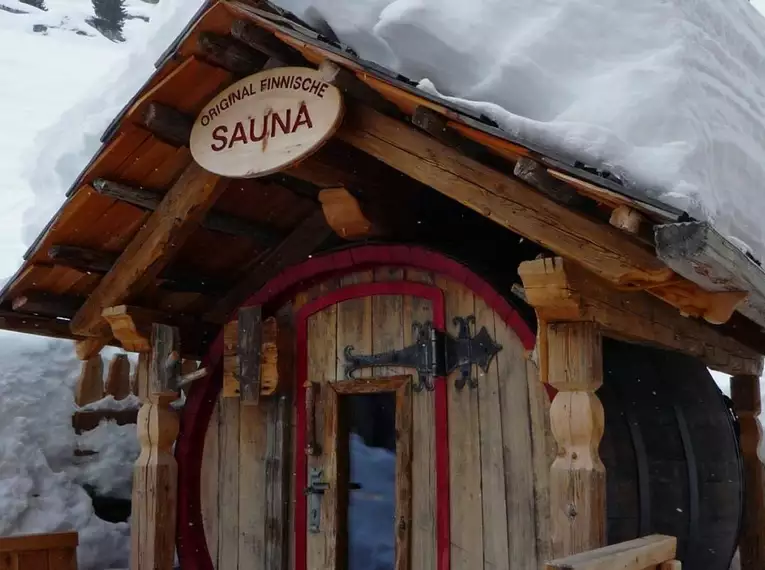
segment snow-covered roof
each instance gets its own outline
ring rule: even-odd
[[[30,248],[25,265],[4,289],[0,301],[9,302],[35,283],[74,280],[67,293],[86,295],[97,285],[98,275],[77,281],[70,267],[50,266],[50,247],[72,239],[81,244],[98,244],[104,239],[95,229],[108,227],[112,237],[108,242],[109,251],[120,252],[144,218],[144,213],[104,198],[90,186],[97,177],[112,176],[163,192],[189,162],[188,150],[150,136],[140,123],[149,100],[170,104],[191,115],[233,77],[199,46],[200,33],[230,34],[232,22],[240,18],[257,26],[262,35],[259,49],[288,61],[315,65],[329,59],[351,79],[342,88],[352,98],[397,120],[408,130],[413,124],[451,150],[455,150],[489,168],[533,201],[534,188],[548,197],[541,200],[550,213],[545,223],[556,227],[567,223],[553,217],[575,212],[570,219],[598,231],[597,245],[606,251],[603,261],[611,265],[614,285],[650,289],[652,293],[691,315],[711,317],[716,292],[746,290],[757,304],[742,309],[760,325],[765,324],[765,275],[753,259],[734,247],[726,254],[725,281],[705,282],[693,274],[699,263],[683,265],[667,252],[659,252],[678,277],[654,255],[651,229],[693,221],[686,209],[638,182],[624,180],[620,169],[608,170],[609,161],[593,159],[593,146],[581,146],[581,139],[567,135],[558,123],[545,134],[511,124],[497,106],[439,95],[440,82],[424,80],[435,75],[407,67],[419,80],[414,82],[395,70],[402,60],[391,59],[386,67],[362,57],[369,47],[340,24],[311,27],[302,20],[265,2],[255,7],[235,2],[219,2],[199,12],[156,64],[157,70],[105,130],[102,146],[72,185],[66,203]],[[261,201],[250,204],[243,186],[273,184],[273,180],[242,181],[220,205],[233,214],[250,216],[256,221],[266,207]],[[235,256],[249,250],[221,242],[208,247],[212,260],[193,254],[180,256],[211,267],[239,267],[243,262]],[[623,207],[647,222],[628,235],[608,226],[608,216]],[[529,185],[520,185],[512,173],[525,159],[537,167],[543,182],[523,178]],[[160,297],[158,304],[182,311],[190,305],[176,302],[177,296]],[[609,257],[619,243],[628,253],[624,267]],[[458,200],[501,223],[495,214],[467,200]],[[725,248],[733,243],[707,226],[701,228],[716,237]],[[162,174],[145,169],[141,162],[162,164]],[[598,260],[580,260],[600,275]],[[386,12],[392,25],[403,21]],[[633,272],[629,263],[637,261],[640,271]],[[93,211],[102,217],[93,219],[84,214]],[[541,244],[556,251],[555,242]],[[655,124],[648,132],[663,130]],[[520,233],[511,223],[503,224]],[[536,98],[548,96],[540,90]],[[195,85],[193,92],[183,86]]]

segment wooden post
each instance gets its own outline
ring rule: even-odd
[[[137,428],[141,451],[134,469],[131,526],[131,570],[169,570],[173,568],[175,545],[177,488],[177,463],[172,453],[172,446],[179,432],[179,421],[177,415],[170,407],[170,403],[179,398],[176,389],[180,366],[178,328],[154,324],[152,330],[152,339],[148,382],[149,392],[138,416]]]
[[[732,376],[730,382],[731,394],[740,422],[740,443],[743,457],[746,494],[744,504],[744,518],[739,540],[741,570],[765,569],[765,484],[764,467],[758,456],[758,450],[762,437],[762,430],[758,417],[761,411],[760,379],[753,375]]]
[[[602,343],[597,324],[589,322],[547,323],[548,372],[550,384],[558,390],[550,409],[551,426],[558,448],[558,454],[551,467],[551,511],[553,555],[557,557],[570,555],[606,545],[606,477],[605,468],[599,457],[598,448],[604,429],[604,414],[602,405],[595,393],[602,383]]]
[[[83,361],[80,375],[75,388],[75,404],[80,407],[99,400],[103,398],[104,393],[103,376],[103,361],[101,356],[97,354]]]
[[[107,395],[112,395],[117,400],[121,400],[127,397],[130,393],[130,363],[126,354],[117,354],[111,360],[108,368],[105,391]]]

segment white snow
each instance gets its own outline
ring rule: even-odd
[[[440,92],[485,113],[512,135],[608,170],[700,218],[712,220],[719,230],[746,243],[765,260],[765,230],[761,220],[765,207],[765,18],[746,0],[642,0],[636,3],[619,0],[356,0],[276,0],[313,23],[324,19],[342,41],[362,56],[420,82],[421,89]]]
[[[127,397],[120,400],[115,399],[113,395],[108,395],[100,400],[85,405],[80,408],[81,411],[107,410],[116,411],[135,409],[140,408],[141,403],[139,398],[131,393]]]

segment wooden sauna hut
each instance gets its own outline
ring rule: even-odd
[[[159,61],[154,74],[107,129],[101,147],[1,293],[0,324],[6,329],[76,340],[77,355],[87,362],[108,344],[139,352],[139,391],[145,403],[137,421],[142,450],[135,472],[132,508],[133,570],[170,570],[176,554],[183,570],[441,570],[583,568],[726,570],[737,547],[745,570],[765,569],[765,504],[758,423],[765,319],[765,272],[711,227],[573,160],[515,140],[484,116],[418,90],[410,80],[358,58],[351,49],[269,4],[220,1],[207,3]],[[722,396],[707,368],[731,374],[731,401]],[[185,391],[181,412],[169,406]]]

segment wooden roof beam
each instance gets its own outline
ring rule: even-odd
[[[245,76],[262,69],[268,59],[268,56],[231,37],[208,32],[200,32],[197,42],[199,50],[209,62],[228,71],[237,76]]]
[[[72,318],[76,312],[82,305],[85,299],[83,297],[71,295],[60,295],[49,292],[32,290],[14,298],[11,303],[13,310],[21,313],[36,314],[53,317]]]
[[[653,252],[630,236],[610,226],[573,211],[534,190],[518,179],[490,168],[421,132],[364,106],[350,104],[345,120],[337,135],[341,139],[413,178],[448,196],[501,225],[564,257],[574,260],[612,284],[625,289],[645,289],[688,315],[703,317],[715,322],[723,322],[731,316],[741,299],[730,295],[711,294],[679,276],[655,257]]]
[[[218,198],[225,190],[227,181],[209,172],[192,162],[165,196],[157,209],[152,213],[110,270],[103,278],[71,321],[70,325],[73,332],[83,336],[111,337],[111,332],[101,313],[105,308],[120,304],[144,290],[172,260],[183,244],[197,227]]]
[[[519,266],[519,273],[523,281],[525,294],[529,304],[535,308],[540,324],[539,331],[545,330],[541,323],[561,321],[590,321],[598,323],[607,335],[627,341],[646,343],[659,347],[684,353],[698,358],[711,368],[729,374],[761,374],[763,359],[756,351],[725,335],[703,321],[684,317],[659,300],[643,292],[627,292],[618,290],[608,283],[585,270],[575,263],[558,257],[524,262]],[[545,350],[546,342],[541,337],[538,343],[540,352]],[[546,370],[540,370],[542,380],[546,381]],[[540,363],[546,361],[540,354]]]
[[[239,217],[214,211],[210,211],[202,221],[201,226],[209,230],[254,240],[266,247],[274,245],[280,241],[282,237],[281,233],[266,225],[246,220]],[[95,191],[101,195],[126,202],[141,208],[153,211],[158,207],[162,199],[162,193],[148,188],[140,188],[100,178],[93,181],[92,185]]]

